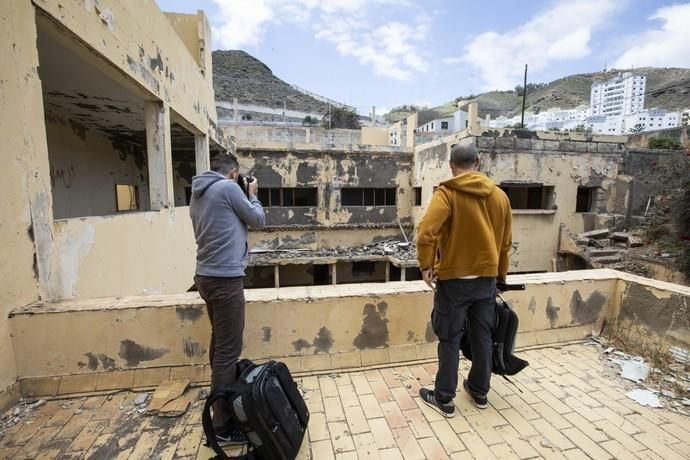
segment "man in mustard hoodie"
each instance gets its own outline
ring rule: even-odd
[[[468,377],[462,384],[479,409],[486,408],[492,368],[492,343],[491,334],[496,322],[495,313],[496,280],[505,281],[509,262],[509,253],[512,243],[511,214],[510,202],[506,195],[494,182],[478,171],[479,157],[475,145],[455,145],[451,148],[450,167],[454,178],[441,183],[434,193],[427,210],[417,229],[417,258],[425,281],[434,291],[434,305],[431,317],[432,327],[439,339],[438,352],[439,365],[434,390],[420,389],[421,399],[447,418],[455,415],[453,400],[457,386],[461,332],[467,317],[469,321],[469,337],[473,359]]]

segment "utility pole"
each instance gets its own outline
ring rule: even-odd
[[[523,89],[523,99],[522,103],[521,122],[521,128],[525,129],[524,121],[524,117],[526,101],[526,95],[527,91],[526,87],[527,81],[527,74],[528,66],[529,65],[525,64],[524,78]]]

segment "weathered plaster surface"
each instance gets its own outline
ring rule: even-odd
[[[54,272],[58,277],[52,284],[55,290],[48,298],[77,296],[81,298],[98,297],[106,295],[176,293],[185,292],[193,283],[196,249],[187,207],[180,207],[158,212],[146,212],[107,217],[95,217],[55,221],[55,263]]]
[[[122,369],[206,363],[210,330],[201,299],[194,293],[172,296],[151,296],[135,298],[115,298],[40,305],[15,313],[11,319],[20,377],[77,373],[113,368]],[[399,282],[384,284],[361,284],[342,286],[318,286],[252,290],[246,292],[247,310],[243,355],[251,358],[286,357],[362,352],[383,348],[423,344],[436,339],[428,330],[433,293],[421,282]],[[528,282],[527,291],[507,293],[507,298],[520,317],[520,330],[524,337],[545,332],[594,324],[611,306],[617,280],[612,271],[552,274],[548,277],[530,275],[511,278],[516,282]],[[36,352],[45,348],[45,354]]]
[[[0,238],[2,242],[0,252],[3,262],[0,266],[0,368],[0,394],[4,393],[15,381],[17,375],[7,316],[11,309],[38,300],[38,276],[47,274],[46,267],[36,257],[36,249],[48,251],[51,234],[48,218],[51,214],[51,201],[41,87],[37,77],[38,57],[35,46],[36,34],[33,6],[29,0],[20,0],[9,2],[0,2],[0,57],[3,63],[0,68],[0,150],[3,161],[4,176],[0,184]]]
[[[301,151],[284,148],[279,151],[240,149],[237,153],[241,171],[257,177],[260,187],[270,188],[293,187],[317,187],[317,206],[305,208],[266,208],[267,225],[286,228],[293,226],[326,226],[372,224],[397,224],[397,218],[404,224],[410,224],[413,193],[410,186],[411,157],[409,153],[394,152],[308,151]],[[343,187],[397,188],[396,206],[370,206],[350,207],[341,205],[340,194]]]
[[[413,208],[414,221],[419,222],[432,196],[434,187],[451,176],[448,164],[450,156],[450,145],[457,142],[477,145],[481,156],[480,170],[497,183],[506,182],[535,182],[554,187],[553,208],[548,210],[513,210],[513,247],[510,270],[514,272],[541,271],[554,270],[554,259],[558,250],[559,227],[563,224],[574,233],[581,233],[585,228],[586,213],[575,213],[578,186],[598,186],[609,196],[605,211],[613,206],[613,191],[621,157],[616,144],[602,144],[613,149],[610,153],[599,153],[599,144],[594,142],[549,140],[538,138],[536,133],[526,133],[536,138],[502,137],[466,137],[468,133],[460,133],[419,146],[415,150],[412,185],[422,187],[422,206]],[[587,144],[592,144],[595,153],[586,153]]]
[[[202,132],[207,132],[215,139],[216,113],[212,87],[209,79],[202,75],[198,62],[190,53],[186,45],[187,40],[180,37],[166,15],[162,13],[154,1],[143,2],[133,9],[130,2],[122,0],[109,1],[107,7],[113,21],[102,19],[101,14],[104,6],[99,7],[97,2],[87,2],[76,0],[41,0],[34,3],[60,24],[76,35],[110,63],[123,70],[127,77],[133,79],[158,99],[170,105],[172,109]]]

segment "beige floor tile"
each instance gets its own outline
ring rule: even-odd
[[[393,436],[405,460],[417,460],[424,459],[425,456],[414,435],[409,427],[404,427],[402,428],[393,428]]]
[[[392,431],[385,418],[378,418],[374,419],[368,420],[369,425],[376,444],[379,450],[382,450],[397,447],[393,435]]]
[[[355,450],[354,442],[350,433],[347,423],[343,422],[329,422],[328,425],[331,442],[336,453],[340,453]]]
[[[428,460],[445,460],[450,458],[446,451],[442,445],[439,440],[434,437],[429,437],[422,439],[418,439],[418,442],[424,454]]]

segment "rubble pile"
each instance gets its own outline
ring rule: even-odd
[[[8,430],[18,424],[25,420],[30,420],[34,411],[45,404],[47,401],[42,399],[38,400],[27,400],[21,399],[19,403],[12,409],[7,411],[0,416],[0,438]]]
[[[678,413],[690,416],[690,361],[687,355],[672,355],[670,362],[662,362],[659,367],[654,367],[642,357],[622,351],[613,346],[612,342],[603,336],[593,337],[589,344],[600,347],[602,351],[603,369],[610,375],[618,375],[626,391],[626,396],[640,404],[650,407],[663,407]]]
[[[249,266],[265,264],[275,260],[286,259],[307,259],[330,258],[343,259],[369,257],[388,256],[405,261],[412,260],[416,260],[416,249],[414,243],[396,238],[391,238],[365,245],[354,247],[343,247],[327,248],[318,250],[302,249],[286,249],[266,250],[254,249],[249,252]]]
[[[635,248],[643,248],[645,244],[640,232],[617,232],[606,229],[599,229],[577,235],[575,242],[581,249],[583,254],[591,264],[593,268],[610,268],[648,277],[650,273],[648,268],[641,262],[631,257],[632,253],[639,254],[645,252]],[[659,254],[656,258],[665,256],[663,254]]]

